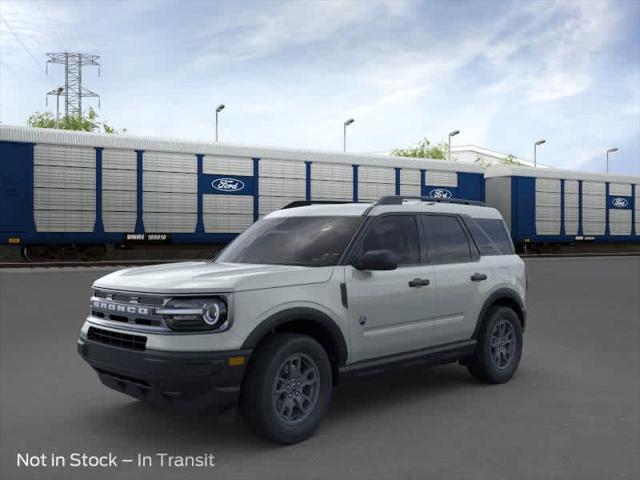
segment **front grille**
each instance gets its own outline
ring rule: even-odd
[[[161,296],[145,295],[120,292],[105,291],[96,289],[93,296],[90,301],[91,306],[90,311],[91,316],[102,319],[122,323],[126,323],[132,326],[141,326],[147,329],[153,329],[166,331],[169,330],[164,320],[163,316],[155,313],[156,309],[163,306],[165,299]]]
[[[100,343],[108,345],[132,350],[143,351],[146,349],[146,345],[147,337],[143,336],[127,334],[108,330],[101,329],[94,327],[90,327],[88,331],[88,339]]]

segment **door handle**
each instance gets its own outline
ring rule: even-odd
[[[408,282],[409,287],[414,288],[418,288],[424,286],[428,286],[431,282],[427,279],[416,278]]]
[[[487,275],[482,273],[476,272],[470,277],[472,281],[476,282],[478,281],[482,281],[487,279]]]

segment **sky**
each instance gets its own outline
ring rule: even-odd
[[[55,109],[54,98],[45,108],[45,94],[63,83],[63,66],[51,64],[45,76],[46,52],[72,51],[100,55],[101,76],[94,67],[83,70],[83,85],[101,95],[100,118],[133,134],[211,140],[214,135],[214,107],[223,102],[227,107],[220,115],[220,141],[329,150],[341,150],[343,121],[352,117],[356,122],[348,128],[348,151],[383,152],[414,145],[424,137],[436,142],[446,140],[448,131],[461,130],[453,144],[473,144],[531,160],[534,140],[547,139],[538,150],[538,161],[549,166],[603,172],[607,148],[620,148],[611,157],[611,173],[640,175],[640,0],[528,1],[332,1],[112,1],[0,0],[0,122],[22,126],[31,112]]]

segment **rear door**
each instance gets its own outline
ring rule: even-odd
[[[442,344],[469,339],[475,327],[477,318],[477,305],[486,289],[491,272],[478,253],[474,243],[472,242],[460,217],[456,215],[420,215],[421,223],[424,230],[427,246],[428,261],[433,270],[433,275],[438,281],[437,297],[438,311],[437,319],[433,323],[432,335],[435,343]]]
[[[424,254],[421,250],[420,231],[416,214],[392,214],[377,217],[366,231],[356,254],[356,258],[366,251],[383,249],[390,250],[398,256],[398,268],[390,271],[359,271],[351,266],[346,269],[346,281],[348,294],[351,359],[357,361],[409,351],[429,346],[431,339],[431,323],[437,316],[436,278],[432,275],[432,268],[424,263]]]

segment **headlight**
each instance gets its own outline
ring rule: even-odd
[[[200,331],[204,330],[215,331],[219,331],[226,330],[230,325],[227,308],[227,304],[225,298],[221,297],[213,297],[211,298],[174,298],[168,301],[163,307],[156,310],[156,313],[162,315],[169,328],[180,331]]]

